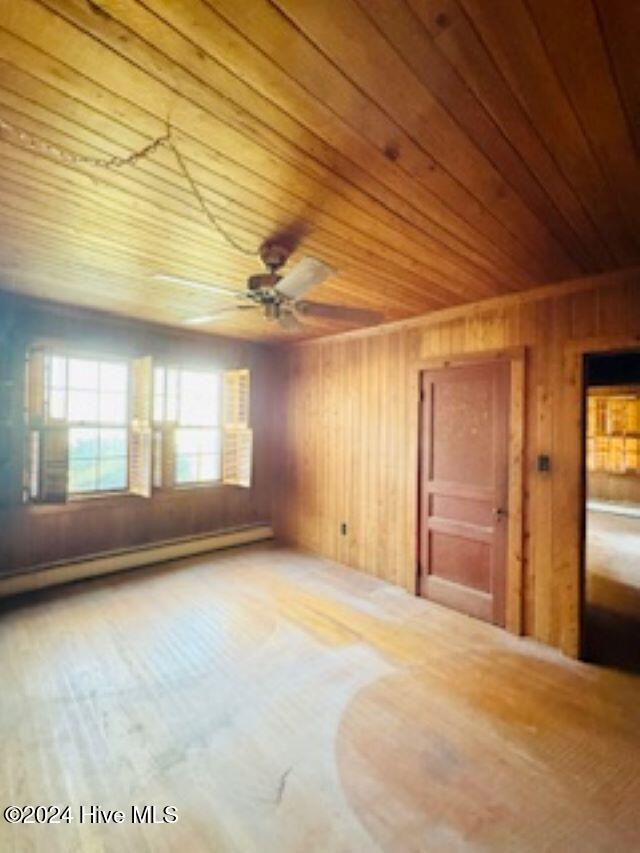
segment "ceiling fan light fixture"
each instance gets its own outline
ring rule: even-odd
[[[264,303],[264,316],[266,320],[273,321],[278,320],[281,312],[280,308],[280,304],[274,301]]]

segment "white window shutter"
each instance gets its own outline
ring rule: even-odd
[[[172,424],[167,424],[162,429],[160,442],[162,456],[160,469],[162,484],[163,488],[173,488],[175,484],[175,470],[176,466],[175,449],[175,426]]]
[[[152,492],[151,462],[152,444],[151,429],[132,425],[130,436],[130,463],[129,490],[131,494],[150,499]]]
[[[28,500],[35,501],[39,499],[40,495],[40,479],[41,461],[40,457],[41,435],[40,430],[28,430],[26,434],[25,449],[25,457],[27,461],[24,483]]]
[[[253,433],[251,429],[242,429],[235,428],[225,430],[223,454],[223,482],[228,485],[233,485],[247,488],[251,487]]]
[[[239,486],[247,488],[251,487],[253,451],[253,434],[249,426],[250,394],[250,374],[248,369],[225,371],[223,375],[223,480],[225,484]]]
[[[10,420],[0,417],[0,506],[6,505],[10,502],[12,489],[13,467],[13,439],[15,431]]]
[[[68,475],[68,430],[66,426],[48,426],[41,431],[40,448],[40,477],[39,500],[48,503],[63,503],[67,501]]]
[[[151,424],[153,368],[151,356],[134,359],[132,366],[131,419],[130,441],[129,490],[132,494],[147,498],[151,498],[152,490],[152,433]]]
[[[41,427],[45,421],[45,352],[41,349],[32,349],[29,353],[27,361],[27,372],[26,377],[27,381],[26,402],[28,423],[33,427]]]
[[[28,430],[28,492],[30,499],[45,503],[66,503],[68,495],[68,429],[65,422],[53,422],[47,415],[47,368],[48,356],[43,348],[34,348],[29,353],[27,361],[26,386],[26,411]]]
[[[162,430],[156,427],[153,431],[152,438],[152,484],[153,488],[162,488],[163,484],[162,466],[163,452]]]
[[[223,372],[223,422],[225,428],[249,428],[250,390],[250,373],[248,369],[228,370]]]

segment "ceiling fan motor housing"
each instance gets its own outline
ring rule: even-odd
[[[261,259],[265,266],[273,273],[285,264],[291,253],[290,249],[276,241],[267,241],[260,246],[259,253]]]
[[[249,277],[247,283],[249,291],[266,291],[273,290],[282,277],[274,273],[268,272],[270,273],[262,273],[253,275]]]

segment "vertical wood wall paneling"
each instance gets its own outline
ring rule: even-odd
[[[523,487],[524,465],[524,456],[526,441],[526,351],[522,350],[519,355],[511,360],[510,369],[509,456],[509,481],[508,486],[509,506],[507,549],[506,627],[513,632],[520,634],[524,631],[523,612],[524,539],[524,491]]]
[[[580,475],[580,355],[587,350],[640,346],[640,272],[634,270],[542,289],[522,295],[455,309],[381,329],[296,345],[284,350],[288,377],[282,452],[287,461],[285,495],[276,517],[277,527],[290,542],[413,590],[416,567],[417,486],[417,365],[422,360],[511,348],[526,348],[526,369],[514,367],[514,384],[524,381],[526,391],[520,404],[524,408],[525,436],[521,450],[524,479],[522,515],[516,511],[510,523],[522,525],[524,546],[521,558],[522,601],[510,598],[511,625],[517,624],[520,612],[523,632],[575,655],[578,650],[579,569],[581,496]],[[535,469],[538,454],[551,456],[551,471],[543,474]],[[344,547],[338,532],[341,520],[348,524],[348,547]],[[307,404],[303,390],[317,398],[317,410]],[[518,455],[515,443],[511,450],[514,462]]]

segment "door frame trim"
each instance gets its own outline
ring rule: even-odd
[[[586,340],[566,347],[564,361],[565,376],[569,380],[567,408],[576,403],[575,394],[579,395],[577,402],[580,414],[578,447],[580,454],[578,470],[579,480],[577,490],[577,495],[580,505],[577,513],[578,525],[576,530],[569,532],[568,548],[575,547],[575,536],[578,536],[577,551],[578,578],[575,587],[577,594],[573,602],[577,612],[569,610],[570,625],[574,626],[575,634],[570,635],[568,645],[562,649],[568,654],[580,660],[586,660],[586,632],[585,628],[586,610],[587,538],[587,466],[586,461],[587,417],[587,397],[589,387],[587,383],[587,361],[590,356],[621,355],[640,352],[640,335],[634,344],[629,342],[629,337],[611,336],[606,338]],[[571,599],[567,607],[571,608]]]
[[[418,360],[415,369],[417,409],[417,438],[416,539],[416,557],[411,591],[417,596],[419,585],[420,491],[420,477],[422,458],[420,435],[421,404],[420,395],[422,371],[467,365],[475,363],[510,362],[509,378],[510,383],[508,462],[508,496],[509,512],[506,553],[505,630],[517,635],[524,635],[524,585],[525,563],[524,534],[524,461],[526,442],[526,376],[527,346],[496,349]]]

